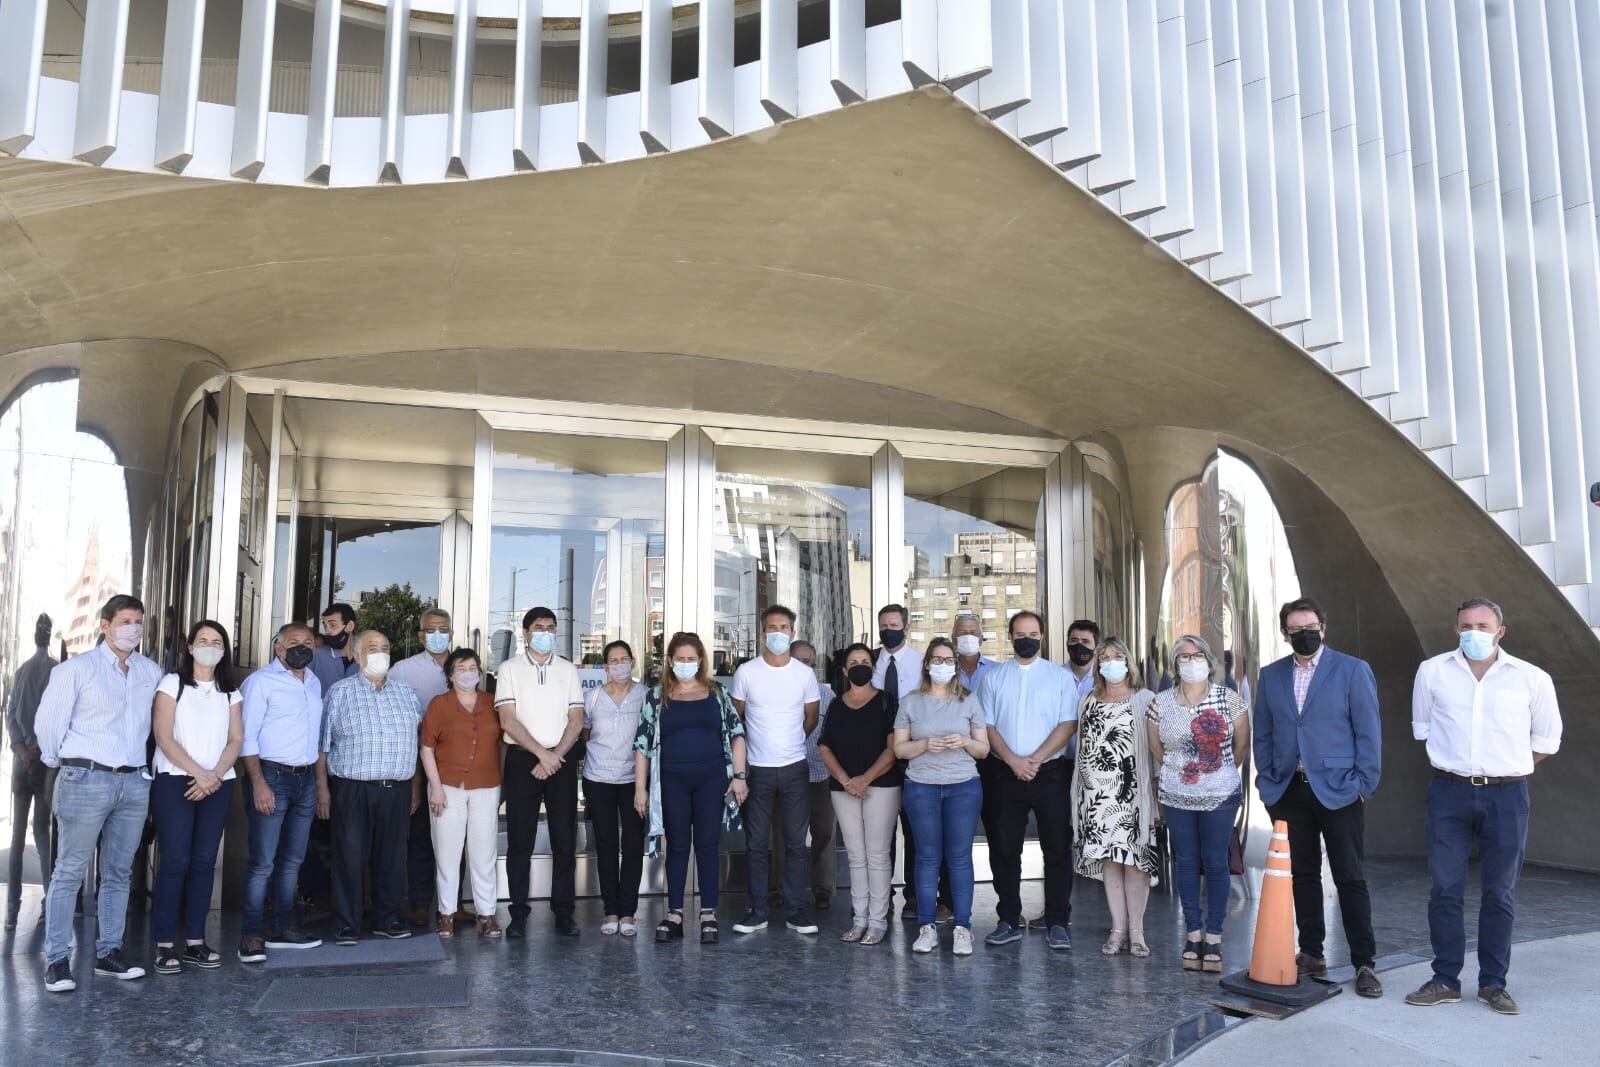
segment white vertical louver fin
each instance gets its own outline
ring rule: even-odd
[[[991,0],[992,71],[977,82],[979,108],[989,118],[998,118],[1018,110],[1031,100],[1031,55],[1027,0]]]
[[[1128,5],[1130,80],[1134,143],[1135,181],[1123,189],[1118,211],[1129,220],[1144,218],[1167,207],[1166,170],[1163,113],[1163,87],[1170,78],[1183,78],[1183,70],[1167,71],[1162,68],[1157,29],[1156,0],[1130,0]]]
[[[1330,369],[1342,373],[1357,371],[1370,365],[1371,351],[1365,270],[1366,255],[1357,125],[1348,13],[1346,0],[1323,0],[1322,12],[1333,172],[1331,176],[1340,285],[1341,342],[1330,354]],[[1359,377],[1345,379],[1354,388],[1359,385]]]
[[[470,156],[473,113],[473,98],[478,0],[455,0],[450,81],[450,102],[447,135],[447,156],[446,175],[450,177],[467,178]]]
[[[644,0],[641,11],[640,133],[646,152],[655,153],[671,150],[672,106],[672,0]]]
[[[1270,70],[1272,127],[1275,160],[1280,294],[1270,307],[1271,324],[1280,328],[1306,323],[1312,315],[1308,252],[1306,180],[1304,170],[1305,156],[1302,135],[1303,120],[1297,47],[1297,24],[1293,3],[1269,3],[1265,6],[1267,53]]]
[[[1340,248],[1338,243],[1333,185],[1334,169],[1323,31],[1322,0],[1295,0],[1295,40],[1305,201],[1307,281],[1310,301],[1309,316],[1304,325],[1303,346],[1314,351],[1338,344],[1342,338],[1341,287],[1339,273]],[[1322,360],[1331,362],[1331,356],[1323,353]]]
[[[1235,0],[1211,0],[1211,32],[1216,118],[1221,231],[1220,251],[1206,262],[1205,272],[1214,284],[1226,285],[1249,276],[1252,271],[1246,149],[1244,134],[1245,119]]]
[[[234,130],[229,173],[252,181],[260,172],[265,163],[267,119],[270,101],[273,45],[275,33],[276,0],[243,0],[234,112]]]
[[[1245,125],[1243,129],[1252,271],[1241,280],[1241,298],[1251,308],[1278,299],[1282,293],[1273,98],[1272,64],[1269,56],[1264,0],[1236,0],[1236,22],[1239,46],[1241,90]]]
[[[540,95],[543,36],[543,0],[518,0],[515,48],[515,81],[512,111],[512,152],[514,168],[519,171],[537,171],[539,164],[540,115]]]
[[[405,97],[409,51],[410,0],[388,0],[384,38],[382,98],[380,106],[379,183],[399,183],[403,181],[404,143],[406,116]]]
[[[734,20],[733,0],[701,0],[698,44],[699,64],[698,94],[699,122],[713,140],[730,136],[734,133]]]
[[[580,159],[586,163],[605,162],[607,116],[607,52],[609,40],[609,0],[583,0],[579,31],[579,55],[577,117],[577,148]]]
[[[1352,59],[1352,82],[1356,107],[1356,131],[1362,204],[1363,247],[1367,296],[1369,365],[1362,370],[1357,380],[1359,394],[1370,399],[1394,394],[1399,387],[1395,347],[1394,299],[1386,151],[1378,69],[1378,50],[1372,0],[1351,0],[1349,7],[1349,41]]]
[[[1064,0],[1028,0],[1028,35],[1030,82],[1029,102],[1021,108],[1018,117],[1019,137],[1029,145],[1038,144],[1066,131],[1068,123],[1068,94]]]
[[[774,123],[796,118],[799,108],[798,39],[798,0],[762,0],[760,23],[760,98],[764,109]]]
[[[77,102],[73,152],[75,158],[97,165],[103,163],[116,149],[130,0],[88,0],[84,16],[84,33]]]
[[[1135,145],[1133,133],[1132,87],[1130,83],[1127,0],[1099,0],[1096,16],[1097,27],[1101,145],[1099,157],[1089,162],[1087,170],[1087,185],[1092,192],[1102,195],[1131,183],[1135,177]]]
[[[830,0],[829,53],[831,87],[842,104],[850,104],[865,100],[867,93],[867,77],[865,0]]]
[[[1150,234],[1156,241],[1169,241],[1192,232],[1195,226],[1194,217],[1187,36],[1183,0],[1160,0],[1157,10],[1157,61],[1162,71],[1159,107],[1162,115],[1165,208],[1150,219]]]
[[[939,79],[946,87],[956,90],[992,72],[994,64],[994,46],[992,12],[992,0],[938,0],[937,26]]]
[[[936,83],[939,79],[939,0],[901,0],[902,65],[914,88]]]
[[[1100,155],[1102,143],[1100,123],[1097,12],[1098,0],[1063,0],[1063,10],[1067,71],[1067,131],[1052,139],[1051,154],[1057,166],[1066,169],[1082,166]]]
[[[158,167],[177,173],[181,173],[193,156],[201,61],[201,48],[205,11],[205,0],[168,0],[159,97],[154,159]]]
[[[1192,265],[1218,255],[1222,249],[1222,203],[1219,172],[1219,136],[1217,128],[1217,97],[1209,0],[1185,0],[1185,32],[1189,120],[1190,167],[1193,204],[1193,230],[1182,237],[1177,248],[1178,258]]]
[[[306,136],[305,178],[309,182],[326,185],[330,181],[340,32],[341,28],[341,0],[317,0],[313,16],[312,55],[310,74]]]
[[[46,26],[47,0],[5,0],[0,5],[0,153],[17,155],[34,139],[36,129],[39,86]]]

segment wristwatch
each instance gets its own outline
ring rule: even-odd
[[[743,771],[736,771],[733,775],[733,779],[742,781],[747,780],[747,773]]]

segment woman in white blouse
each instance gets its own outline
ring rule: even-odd
[[[634,678],[635,663],[630,645],[617,639],[604,647],[606,682],[586,692],[584,718],[586,744],[583,766],[583,790],[593,830],[598,873],[605,914],[601,932],[607,935],[637,936],[635,917],[644,856],[644,824],[633,803],[635,778],[634,749],[646,688]]]
[[[151,928],[156,945],[155,971],[162,974],[178,973],[185,964],[207,969],[220,967],[221,955],[205,943],[205,926],[212,893],[214,869],[231,798],[223,783],[236,777],[233,766],[242,745],[244,727],[229,638],[223,625],[207,620],[196,623],[180,653],[178,671],[164,676],[155,693],[152,724],[157,746],[150,800],[159,854],[159,867],[154,887]],[[181,899],[183,905],[184,947],[180,952],[175,941]]]

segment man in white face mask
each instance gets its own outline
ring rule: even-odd
[[[423,612],[417,637],[423,650],[393,665],[388,676],[407,685],[416,693],[419,721],[434,698],[447,692],[449,687],[444,675],[444,664],[453,646],[453,629],[450,614],[436,607]],[[436,880],[429,811],[419,804],[410,822],[407,853],[407,876],[411,923],[413,927],[425,927],[434,921],[433,897]],[[456,902],[445,902],[452,913]]]
[[[416,696],[408,684],[390,677],[390,643],[382,633],[368,629],[355,637],[358,673],[333,685],[326,697],[317,770],[319,815],[330,818],[333,850],[333,899],[338,945],[355,945],[363,929],[363,875],[370,863],[373,931],[391,939],[411,936],[404,912],[407,828],[409,819],[421,804],[421,780],[417,773],[419,712]]]
[[[53,668],[34,721],[42,763],[58,770],[54,807],[58,836],[58,855],[47,892],[45,950],[47,991],[66,992],[76,989],[71,969],[75,902],[98,843],[101,852],[95,973],[121,980],[141,978],[145,970],[125,963],[121,952],[132,867],[147,815],[150,781],[144,773],[154,694],[163,674],[158,665],[138,652],[143,640],[144,605],[131,595],[112,596],[101,609],[99,627],[104,642],[91,651],[72,658]]]

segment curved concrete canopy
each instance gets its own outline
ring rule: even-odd
[[[206,350],[231,369],[261,371],[327,360],[330,379],[348,374],[352,357],[478,349],[507,352],[482,381],[474,361],[437,387],[539,396],[554,362],[540,352],[623,353],[642,367],[658,352],[832,375],[975,407],[1064,438],[1157,425],[1233,436],[1301,471],[1343,513],[1385,574],[1427,649],[1445,646],[1454,605],[1471,592],[1497,597],[1520,621],[1518,634],[1575,696],[1600,684],[1600,647],[1576,613],[1499,526],[1380,416],[1301,351],[940,89],[852,107],[696,150],[600,167],[447,185],[334,190],[257,187],[12,160],[0,162],[0,338],[9,351],[107,337],[167,338]],[[818,417],[829,401],[823,392],[794,399],[796,417]]]

